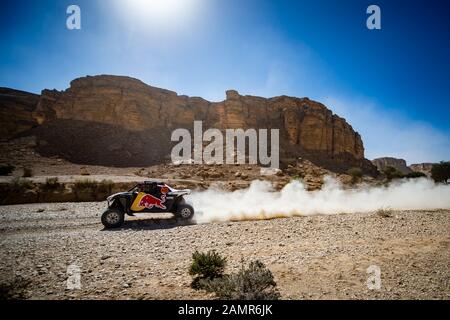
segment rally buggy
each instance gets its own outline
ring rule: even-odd
[[[132,216],[136,213],[142,213],[147,212],[156,213],[169,212],[174,214],[179,220],[188,221],[192,219],[194,214],[194,210],[192,206],[186,203],[184,196],[190,194],[190,189],[178,190],[174,189],[165,184],[160,182],[147,181],[138,184],[128,191],[119,193],[112,195],[107,198],[108,208],[102,215],[101,220],[105,228],[117,228],[123,225],[125,214]]]

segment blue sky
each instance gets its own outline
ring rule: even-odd
[[[354,0],[339,1],[189,0],[115,0],[27,1],[3,1],[0,13],[0,85],[38,93],[43,88],[66,89],[72,79],[85,75],[106,74],[126,75],[138,78],[147,83],[192,96],[201,96],[213,101],[223,100],[227,89],[233,88],[242,93],[269,97],[283,94],[302,97],[306,96],[324,103],[337,114],[346,118],[362,135],[368,158],[390,156],[406,158],[407,163],[450,160],[450,42],[450,1],[440,0],[425,1],[407,0],[376,1]],[[66,9],[72,3],[81,7],[82,30],[67,30],[66,25]],[[366,29],[366,9],[371,3],[381,7],[382,30]]]

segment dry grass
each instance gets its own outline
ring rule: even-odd
[[[103,180],[99,182],[89,179],[84,179],[82,180],[76,180],[72,188],[73,191],[76,192],[90,191],[96,193],[104,194],[108,194],[112,192],[112,188],[114,184],[114,182],[110,180]]]
[[[13,192],[25,192],[26,190],[30,190],[34,188],[34,187],[33,183],[29,180],[17,177],[16,176],[9,184],[9,189]]]
[[[54,177],[50,178],[47,178],[45,183],[42,187],[42,189],[46,191],[55,190],[59,189],[62,185],[59,183],[58,178],[59,177]]]
[[[378,210],[377,209],[376,214],[381,217],[386,218],[392,217],[393,212],[392,211],[390,208],[382,208]]]

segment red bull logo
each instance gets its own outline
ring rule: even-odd
[[[152,209],[154,207],[165,210],[167,208],[164,204],[166,200],[166,194],[169,190],[166,186],[162,186],[160,190],[161,192],[161,198],[158,198],[154,196],[149,194],[145,194],[141,199],[139,202],[139,207],[144,207],[148,209]]]
[[[148,209],[153,209],[151,208],[156,207],[165,210],[166,208],[163,203],[165,202],[165,195],[163,194],[160,199],[148,194],[144,195],[146,196],[143,196],[139,203],[140,208],[141,207],[144,207]]]

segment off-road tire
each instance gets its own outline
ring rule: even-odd
[[[178,205],[176,215],[177,219],[183,221],[188,221],[192,219],[194,215],[194,209],[191,205],[184,203]]]
[[[124,222],[124,214],[121,210],[117,209],[108,209],[102,214],[101,221],[105,228],[108,229],[118,228],[122,226]]]

